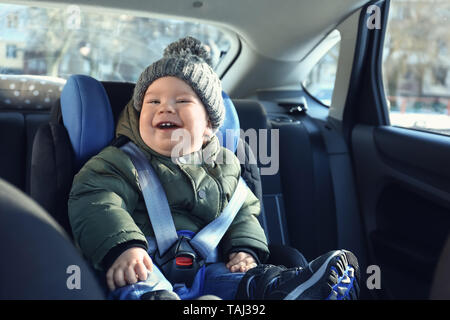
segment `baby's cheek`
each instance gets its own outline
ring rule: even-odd
[[[142,114],[139,121],[139,132],[141,136],[141,138],[147,137],[149,135],[149,131],[150,127],[147,122],[146,120],[146,116],[143,114]]]

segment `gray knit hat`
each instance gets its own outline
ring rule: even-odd
[[[140,112],[142,106],[144,94],[151,83],[159,78],[167,76],[174,76],[184,81],[191,86],[202,102],[205,107],[214,130],[221,126],[225,118],[225,109],[222,97],[222,88],[220,80],[218,76],[211,67],[211,58],[209,53],[200,41],[192,37],[188,36],[170,44],[164,51],[163,58],[155,62],[149,66],[143,71],[138,80],[135,87],[133,97],[135,109]]]

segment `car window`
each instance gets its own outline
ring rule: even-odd
[[[450,135],[450,31],[449,27],[450,17],[450,1],[443,1],[391,0],[387,32],[383,52],[383,79],[391,125],[428,131]]]
[[[332,33],[324,41],[330,43],[325,51],[320,51],[321,56],[320,58],[310,71],[306,79],[303,83],[303,86],[309,93],[323,104],[330,107],[332,98],[336,75],[340,45],[340,37],[339,32],[336,30]]]
[[[135,82],[144,68],[162,57],[163,49],[170,43],[187,35],[192,35],[207,45],[211,52],[213,65],[217,66],[229,50],[232,43],[228,35],[217,28],[206,24],[168,19],[159,19],[129,15],[123,13],[88,11],[74,5],[61,8],[40,8],[22,5],[0,4],[0,74],[18,74],[41,75],[64,78],[68,78],[71,74],[84,74],[92,76],[99,80]]]

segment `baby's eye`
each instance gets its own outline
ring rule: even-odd
[[[148,103],[151,104],[158,104],[159,102],[159,100],[151,99],[153,100],[149,100]]]
[[[178,102],[176,103],[188,103],[191,101],[186,99],[181,99],[176,101]]]

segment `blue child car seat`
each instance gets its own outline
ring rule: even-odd
[[[130,83],[100,82],[91,77],[83,75],[73,75],[68,80],[61,94],[60,103],[53,108],[50,122],[40,127],[36,134],[33,145],[30,181],[30,196],[48,211],[70,236],[71,230],[67,213],[67,202],[73,178],[76,173],[88,159],[96,154],[113,141],[115,128],[114,119],[117,119],[121,111],[132,95],[134,84]],[[239,144],[240,128],[239,119],[235,108],[230,98],[223,92],[223,97],[226,110],[226,117],[224,123],[217,133],[222,145],[229,148],[235,152],[237,148],[243,147],[245,151],[251,153],[250,147],[244,142]],[[282,264],[288,267],[301,265],[305,263],[304,258],[297,249],[286,246],[269,243],[270,255],[268,262],[275,264]],[[256,164],[243,164],[240,172],[250,188],[260,200],[263,209],[262,195],[255,191],[261,190],[258,169]],[[115,105],[110,104],[110,96]]]

